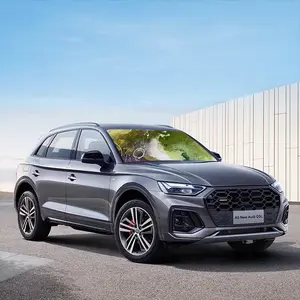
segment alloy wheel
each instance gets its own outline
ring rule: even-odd
[[[36,222],[36,210],[34,202],[30,197],[24,197],[22,200],[19,210],[20,225],[23,232],[27,235],[31,235],[35,228]]]
[[[122,245],[126,251],[132,255],[139,256],[143,255],[148,252],[152,245],[154,240],[155,234],[153,226],[153,221],[151,217],[147,211],[140,207],[132,207],[125,212],[122,216],[120,220],[119,227],[119,235]]]

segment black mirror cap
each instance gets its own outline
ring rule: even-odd
[[[213,152],[212,150],[212,154],[216,157],[218,161],[222,161],[222,158],[220,154],[216,152]]]
[[[101,152],[97,150],[92,150],[94,151],[89,151],[84,153],[81,158],[81,160],[83,163],[92,164],[96,164],[102,166],[106,165],[106,163],[103,156]]]

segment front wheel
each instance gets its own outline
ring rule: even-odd
[[[228,242],[229,246],[238,252],[249,253],[258,253],[263,252],[267,249],[274,243],[275,239],[264,239],[264,240],[244,241],[232,242]]]
[[[154,213],[150,205],[140,200],[131,200],[122,206],[117,215],[115,222],[114,230],[116,242],[119,249],[123,256],[125,256],[129,261],[140,263],[153,263],[163,256],[165,246],[159,239],[157,223]]]

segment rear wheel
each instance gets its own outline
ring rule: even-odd
[[[122,206],[117,215],[115,222],[114,230],[116,242],[119,249],[123,256],[125,256],[128,260],[139,263],[153,263],[158,261],[163,255],[165,248],[164,244],[159,239],[157,223],[152,209],[146,202],[139,200],[131,200]]]
[[[18,223],[19,229],[23,237],[27,240],[40,241],[46,239],[50,232],[51,226],[46,222],[42,220],[38,203],[36,196],[30,191],[25,191],[21,196],[18,203]]]
[[[264,240],[244,241],[232,242],[228,242],[229,246],[238,252],[251,253],[258,253],[263,252],[271,246],[275,240],[276,239],[264,239]]]

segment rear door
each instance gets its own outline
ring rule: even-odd
[[[109,217],[109,192],[111,177],[114,170],[103,170],[100,166],[96,165],[82,163],[81,160],[82,154],[88,151],[97,150],[101,152],[106,160],[110,159],[113,155],[103,136],[99,131],[92,129],[83,129],[80,135],[76,155],[70,163],[68,167],[66,189],[67,200],[66,217],[69,222],[106,230],[110,230]]]
[[[51,218],[61,220],[65,220],[66,200],[66,183],[67,169],[70,162],[72,151],[74,150],[76,137],[78,132],[77,130],[73,130],[69,131],[61,132],[52,137],[49,147],[42,149],[40,149],[40,156],[36,155],[32,169],[32,176],[35,181],[36,188],[41,208],[42,215]]]

